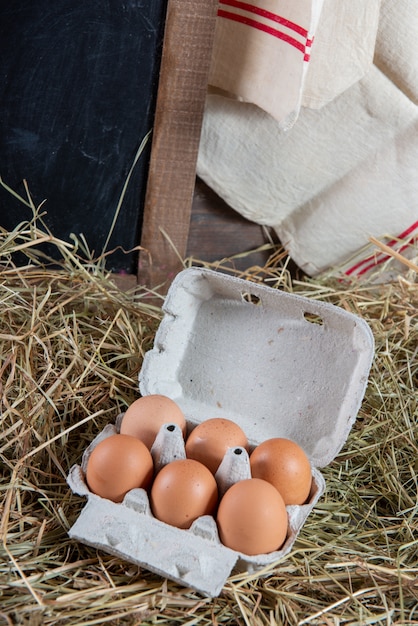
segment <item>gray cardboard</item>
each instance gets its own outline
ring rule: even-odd
[[[306,450],[312,466],[313,485],[309,502],[302,506],[288,506],[289,533],[282,550],[252,557],[230,550],[220,543],[214,519],[208,516],[198,519],[189,530],[176,529],[153,518],[145,490],[132,490],[121,504],[116,504],[90,493],[83,477],[90,451],[104,437],[118,431],[121,417],[102,431],[85,451],[81,465],[71,468],[67,481],[74,492],[87,497],[87,504],[69,533],[74,538],[117,555],[210,596],[218,595],[232,570],[256,572],[287,555],[307,518],[326,487],[319,469],[333,460],[345,442],[363,399],[374,350],[373,335],[364,320],[333,305],[304,298],[206,269],[192,268],[180,273],[173,282],[164,305],[165,315],[156,334],[153,348],[145,356],[139,379],[141,396],[156,393],[167,395],[177,402],[185,414],[189,430],[202,421],[212,417],[226,417],[238,423],[246,433],[251,447],[270,437],[286,437],[294,440]],[[222,494],[232,483],[251,475],[246,450],[229,449],[216,475],[219,490]],[[184,458],[184,445],[179,427],[162,428],[151,451],[157,470],[173,458]]]
[[[334,305],[305,298],[209,270],[191,268],[178,274],[167,296],[164,307],[165,315],[156,334],[154,348],[146,354],[140,376],[140,395],[159,393],[169,396],[179,404],[190,424],[195,425],[205,419],[219,416],[230,418],[243,428],[251,444],[256,445],[260,440],[278,436],[292,439],[304,448],[314,467],[323,467],[333,460],[345,442],[359,409],[367,383],[374,347],[371,330],[364,320]],[[307,319],[307,315],[316,315],[323,323],[313,323]],[[256,304],[246,301],[248,293],[256,300]]]

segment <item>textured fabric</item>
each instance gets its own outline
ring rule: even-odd
[[[219,6],[212,63],[209,79],[211,85],[242,101],[255,104],[274,117],[287,130],[296,121],[301,105],[318,108],[329,102],[363,76],[372,64],[379,16],[380,0],[352,0],[348,3],[337,0],[260,0],[256,3],[239,0],[219,0]]]
[[[250,220],[273,227],[296,263],[312,276],[336,266],[344,266],[349,275],[366,275],[365,267],[373,266],[368,237],[383,238],[396,249],[396,239],[407,237],[411,244],[418,236],[418,113],[417,105],[418,79],[418,3],[402,0],[395,4],[389,0],[381,0],[374,61],[361,79],[343,89],[336,82],[328,94],[318,89],[324,100],[333,95],[332,90],[340,93],[320,108],[302,107],[291,130],[284,131],[281,122],[259,106],[213,93],[208,94],[197,167],[197,174],[234,208]],[[325,0],[321,18],[332,6],[337,14],[343,3]],[[315,80],[311,86],[305,81],[305,96],[320,104],[314,97]],[[417,253],[403,241],[399,243],[405,255]],[[312,49],[312,61],[320,33],[321,20]],[[354,69],[350,80],[356,77]]]
[[[322,6],[324,0],[260,0],[256,3],[237,0],[220,0],[215,35],[212,64],[209,79],[211,85],[231,94],[243,101],[256,104],[276,118],[284,128],[290,127],[296,118],[301,104],[304,83],[309,62],[312,43]]]
[[[381,0],[351,0],[347,3],[343,0],[325,0],[317,27],[315,40],[312,47],[310,63],[305,82],[301,105],[318,109],[329,102],[363,77],[372,65],[379,19]]]

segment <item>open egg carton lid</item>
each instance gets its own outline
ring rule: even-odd
[[[207,269],[193,268],[183,271],[173,280],[164,305],[165,314],[155,336],[154,346],[145,356],[139,378],[141,395],[160,394],[170,397],[183,409],[190,430],[205,419],[223,417],[235,421],[246,433],[251,448],[271,437],[285,437],[293,440],[305,450],[312,464],[312,488],[308,502],[301,506],[288,506],[289,530],[285,543],[278,551],[250,557],[221,545],[214,518],[207,516],[197,519],[188,531],[172,527],[153,518],[146,493],[142,488],[128,492],[122,503],[117,504],[91,493],[85,481],[85,469],[91,451],[100,440],[118,431],[121,416],[101,432],[85,451],[81,465],[72,467],[67,480],[73,492],[87,497],[87,503],[68,534],[75,539],[113,554],[192,588],[207,596],[218,596],[232,570],[259,571],[288,554],[308,516],[325,489],[325,482],[319,469],[332,461],[345,442],[364,395],[374,351],[373,336],[367,324],[360,318],[333,305],[308,299]],[[184,442],[178,428],[160,430],[151,452],[155,462],[181,457],[184,452]],[[230,483],[248,476],[248,455],[237,455],[230,448],[216,474],[221,491]]]
[[[363,398],[374,353],[374,340],[369,326],[363,319],[334,305],[306,298],[207,269],[191,268],[180,272],[172,283],[164,304],[165,315],[156,333],[153,349],[146,353],[139,377],[141,395],[162,394],[172,398],[182,409],[191,427],[208,418],[221,417],[233,420],[245,431],[251,447],[270,437],[285,437],[293,440],[304,449],[314,467],[324,467],[333,460],[344,444],[355,420]]]

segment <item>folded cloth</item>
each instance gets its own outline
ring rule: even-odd
[[[239,0],[219,0],[219,6],[209,83],[242,101],[255,104],[271,115],[286,129],[290,128],[297,118],[301,105],[317,108],[321,107],[362,77],[372,64],[379,14],[380,0],[351,0],[347,3],[330,0],[260,0],[256,3]]]
[[[370,252],[369,237],[383,238],[394,248],[401,246],[404,254],[416,254],[414,243],[418,236],[418,177],[415,172],[418,159],[418,112],[416,101],[418,86],[418,3],[401,0],[394,6],[390,0],[381,1],[374,62],[364,76],[320,108],[301,107],[296,123],[286,132],[278,120],[258,106],[212,93],[207,96],[197,167],[197,174],[234,208],[247,218],[255,222],[272,226],[296,263],[312,277],[337,266],[351,276],[365,276],[382,257]],[[332,2],[336,12],[341,4]]]
[[[416,0],[400,0],[396,2],[384,0],[378,26],[374,62],[414,103],[418,105],[418,8]]]
[[[284,129],[290,127],[297,117],[300,108],[306,74],[313,40],[324,0],[259,0],[255,3],[238,0],[219,0],[219,5],[209,82],[213,86],[232,94],[240,100],[256,104],[277,119]]]
[[[373,60],[379,19],[381,0],[351,0],[347,2],[339,0],[325,0],[317,27],[315,39],[313,43],[309,67],[305,81],[302,99],[302,106],[315,108],[319,108],[331,101],[337,96],[363,77],[373,64]]]

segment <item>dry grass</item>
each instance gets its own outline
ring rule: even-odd
[[[39,216],[30,223],[21,225],[12,233],[0,232],[1,510],[0,623],[29,625],[158,624],[212,625],[235,624],[252,626],[312,624],[320,625],[418,624],[418,507],[417,503],[418,339],[418,276],[411,270],[396,282],[385,285],[362,284],[346,285],[332,279],[293,281],[287,269],[285,252],[275,249],[265,268],[249,268],[244,277],[313,298],[329,301],[360,315],[370,324],[376,340],[376,353],[364,402],[348,440],[338,458],[324,470],[328,489],[309,517],[289,557],[256,575],[232,575],[219,598],[209,599],[130,564],[70,540],[66,534],[85,502],[71,493],[65,481],[69,468],[80,461],[84,447],[100,429],[137,397],[137,377],[145,351],[150,348],[162,313],[144,288],[122,293],[105,271],[102,260],[82,260],[78,253],[83,242],[70,246],[53,238],[42,226]],[[41,251],[40,242],[47,240],[63,254],[59,268],[51,267]],[[14,267],[12,254],[18,250],[26,254],[26,268]]]

